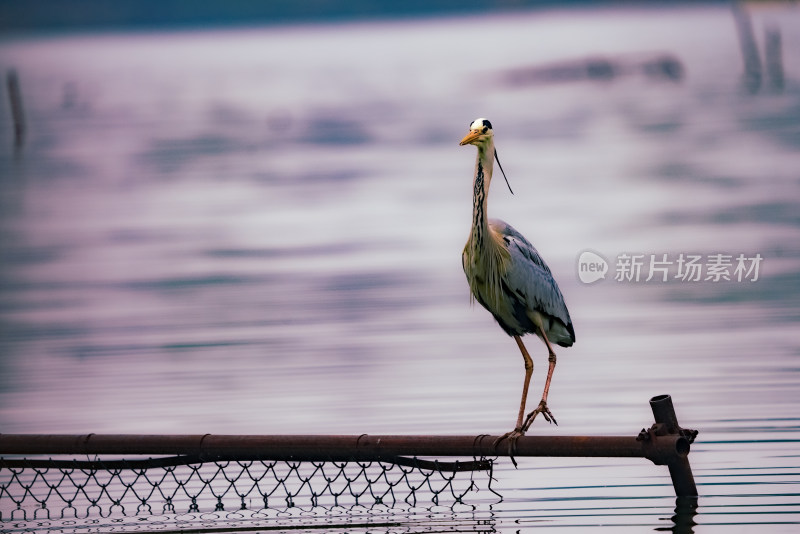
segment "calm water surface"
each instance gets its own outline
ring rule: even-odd
[[[493,486],[505,499],[479,491],[477,513],[435,509],[376,531],[577,529],[614,532],[668,530],[706,532],[792,532],[800,522],[800,215],[800,12],[791,8],[755,11],[752,21],[760,46],[767,27],[781,31],[785,85],[776,89],[766,77],[758,93],[746,90],[735,24],[727,7],[667,10],[535,12],[512,16],[209,32],[117,34],[7,40],[0,43],[0,67],[18,71],[29,125],[25,146],[14,151],[6,93],[0,113],[0,431],[5,433],[502,434],[514,423],[523,373],[518,349],[482,308],[471,306],[459,256],[469,230],[474,148],[457,146],[474,117],[490,117],[514,195],[495,183],[489,205],[490,215],[507,220],[534,242],[554,271],[571,311],[577,334],[575,347],[561,350],[549,402],[560,426],[536,422],[533,433],[633,435],[653,421],[647,401],[656,394],[671,393],[682,425],[701,430],[690,457],[701,495],[696,513],[675,514],[674,494],[665,468],[628,460],[522,459],[518,471],[501,459]],[[509,84],[508,72],[592,57],[609,57],[625,68],[609,79]],[[756,278],[690,282],[675,278],[679,256],[763,257]],[[606,279],[588,285],[578,280],[578,256],[589,249],[610,263]],[[644,74],[634,66],[665,53],[681,63],[680,80]],[[538,339],[528,341],[536,366],[530,399],[535,402],[542,388],[547,353]],[[621,255],[641,255],[645,262],[640,280],[615,281]],[[666,255],[670,280],[646,280],[651,258]]]

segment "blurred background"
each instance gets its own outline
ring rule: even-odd
[[[780,521],[797,521],[800,366],[800,11],[795,4],[659,4],[499,2],[185,2],[40,1],[0,3],[0,433],[103,433],[358,434],[362,433],[499,434],[513,427],[524,370],[517,348],[481,306],[471,306],[460,258],[470,227],[474,148],[457,146],[474,118],[489,117],[514,195],[496,183],[489,200],[489,215],[508,221],[537,246],[555,274],[572,314],[578,342],[560,351],[549,402],[560,426],[535,423],[535,433],[633,435],[652,421],[647,402],[654,394],[671,393],[683,426],[702,430],[692,458],[701,491],[721,496],[720,506],[749,506],[740,521],[773,517],[753,509],[753,493],[782,504]],[[614,280],[615,261],[622,254],[665,255],[762,256],[757,279],[685,282],[673,266],[668,280]],[[585,249],[597,252],[610,263],[607,278],[588,285],[578,279],[578,257]],[[532,336],[527,343],[536,365],[530,400],[538,401],[546,368],[546,348]],[[672,494],[667,477],[659,480],[656,498]],[[530,482],[512,480],[511,488],[530,490]]]

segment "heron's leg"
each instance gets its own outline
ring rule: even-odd
[[[509,439],[508,450],[511,460],[515,467],[517,466],[514,456],[516,445],[516,440],[520,437],[524,435],[523,424],[523,420],[530,381],[532,376],[533,368],[533,361],[523,343],[520,336],[515,335],[514,338],[518,345],[524,360],[525,371],[525,375],[518,416],[515,429],[499,437],[494,443],[494,447],[507,437]]]
[[[533,361],[526,349],[520,336],[515,335],[514,338],[520,350],[524,360],[525,375],[521,398],[519,412],[515,428],[516,432],[522,429],[524,414],[525,416],[525,408],[528,391],[533,370]]]
[[[541,413],[546,420],[557,425],[557,421],[547,406],[547,398],[553,373],[556,365],[556,355],[546,335],[543,330],[542,337],[549,351],[549,366],[542,398],[537,408],[528,415],[522,428],[522,432],[527,431],[533,422],[537,415]]]

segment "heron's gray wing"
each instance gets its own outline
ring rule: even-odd
[[[524,302],[527,309],[533,311],[537,311],[559,320],[565,328],[571,344],[575,339],[574,331],[569,313],[560,290],[549,268],[533,245],[521,234],[505,222],[493,219],[490,223],[493,229],[501,235],[510,254],[510,263],[503,279],[508,291],[516,298]]]

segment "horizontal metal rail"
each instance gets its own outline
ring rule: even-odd
[[[320,461],[375,460],[390,461],[398,456],[451,457],[480,457],[509,455],[508,447],[501,443],[495,444],[499,438],[495,436],[352,435],[285,435],[281,436],[247,435],[48,435],[0,434],[0,454],[73,455],[186,455],[202,461],[230,460]],[[681,435],[666,435],[650,441],[639,440],[637,436],[625,437],[555,436],[524,436],[517,439],[514,455],[518,457],[538,456],[585,457],[642,457],[662,466],[675,456],[685,456],[689,450],[689,442]]]
[[[697,492],[687,458],[695,432],[679,428],[669,395],[661,395],[650,400],[657,424],[635,436],[525,436],[518,438],[512,452],[504,440],[489,435],[467,436],[359,435],[291,435],[275,436],[253,435],[103,435],[97,434],[75,435],[46,435],[0,434],[0,455],[115,455],[158,456],[173,455],[188,461],[243,461],[254,460],[287,461],[383,461],[396,463],[427,462],[431,467],[437,463],[408,457],[473,457],[477,462],[464,462],[462,470],[480,469],[484,458],[498,456],[607,457],[646,458],[657,465],[668,465],[677,496],[696,496]],[[10,460],[3,459],[7,467]]]

